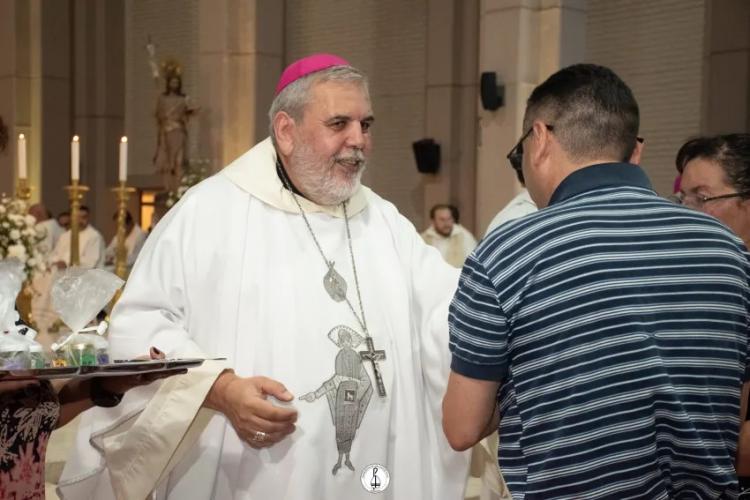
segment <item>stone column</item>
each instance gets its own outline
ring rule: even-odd
[[[0,191],[9,194],[13,192],[13,185],[15,177],[14,170],[16,155],[16,149],[15,138],[18,132],[16,124],[22,121],[22,117],[17,116],[17,110],[20,106],[20,98],[18,88],[21,84],[22,72],[18,55],[19,49],[19,39],[28,37],[28,17],[17,1],[5,1],[0,3],[0,45],[3,49],[0,58],[0,115],[7,127],[10,136],[7,150],[0,154]]]
[[[750,131],[750,3],[745,0],[712,0],[707,3],[707,34],[706,47],[702,131],[707,134],[714,134]]]
[[[116,208],[116,201],[110,189],[118,183],[118,152],[120,137],[124,134],[125,56],[125,9],[123,0],[110,0],[103,2],[92,0],[73,0],[71,31],[73,39],[73,51],[71,65],[74,85],[72,95],[72,132],[81,136],[81,182],[91,188],[84,201],[91,210],[91,223],[107,237],[113,234],[112,216]],[[55,171],[59,171],[61,178],[55,181],[58,190],[69,178],[69,153],[59,155]],[[71,140],[69,136],[56,132],[66,144]]]
[[[71,134],[71,111],[70,0],[44,2],[40,0],[9,0],[0,3],[0,47],[4,48],[0,62],[0,113],[10,128],[11,140],[8,151],[0,157],[0,192],[13,193],[17,158],[16,138],[19,133],[27,134],[29,176],[32,189],[32,201],[42,200],[54,213],[64,210],[67,205],[66,193],[60,187],[68,182],[69,143]]]
[[[473,232],[477,229],[475,225],[476,121],[476,112],[478,89],[477,55],[479,18],[479,0],[429,0],[427,8],[427,71],[425,117],[425,129],[426,137],[435,139],[441,146],[441,166],[438,174],[423,174],[425,222],[429,222],[428,211],[434,204],[449,203],[457,205],[461,213],[460,223]]]
[[[284,2],[277,0],[220,0],[200,3],[199,51],[198,55],[200,82],[198,100],[201,104],[199,142],[203,145],[214,162],[212,166],[216,171],[229,163],[267,136],[268,122],[266,115],[272,99],[276,83],[282,70],[283,54]]]
[[[477,234],[482,235],[494,216],[521,188],[505,156],[520,137],[526,100],[534,87],[559,68],[584,60],[585,52],[585,0],[482,0],[480,15],[479,72],[492,71],[497,73],[499,83],[505,85],[505,105],[496,111],[480,110],[476,184]]]
[[[41,5],[39,0],[26,1],[11,0],[0,3],[0,47],[4,48],[0,61],[0,114],[9,131],[9,143],[6,152],[0,155],[0,191],[10,195],[14,192],[17,166],[17,134],[24,133],[27,137],[27,157],[30,183],[33,187],[32,195],[34,201],[39,200],[41,175],[40,167],[41,121],[39,116],[40,106],[39,99],[40,69],[40,21]]]

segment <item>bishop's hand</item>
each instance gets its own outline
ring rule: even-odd
[[[267,400],[267,396],[272,396],[281,401],[293,401],[293,395],[279,382],[266,377],[256,377],[242,378],[230,371],[220,375],[207,395],[204,406],[223,413],[229,420],[240,438],[252,447],[257,449],[271,446],[283,439],[294,431],[297,418],[297,411],[293,409],[277,407]]]

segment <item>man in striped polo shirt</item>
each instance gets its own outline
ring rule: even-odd
[[[485,238],[467,260],[450,311],[451,376],[443,404],[445,433],[454,449],[466,449],[499,426],[498,462],[514,498],[539,499],[568,498],[733,498],[738,494],[734,464],[746,373],[750,270],[742,242],[717,220],[658,198],[640,166],[639,111],[631,90],[609,69],[593,65],[575,65],[557,72],[533,91],[527,103],[523,137],[509,155],[514,168],[522,168],[529,192],[541,211],[502,225]]]

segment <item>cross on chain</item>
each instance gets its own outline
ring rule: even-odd
[[[386,359],[385,350],[375,350],[372,337],[367,336],[365,339],[367,346],[367,351],[359,351],[360,358],[364,361],[368,361],[371,363],[375,376],[379,397],[386,397],[386,392],[381,372],[379,367],[378,362]]]

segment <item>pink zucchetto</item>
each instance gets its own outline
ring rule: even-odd
[[[330,54],[320,53],[322,54],[314,54],[298,60],[289,65],[283,72],[278,83],[274,95],[278,95],[282,90],[295,81],[307,75],[335,66],[350,66],[349,62],[338,56]]]

